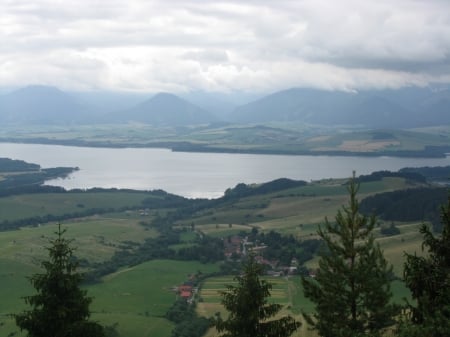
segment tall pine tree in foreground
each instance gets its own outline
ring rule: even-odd
[[[390,304],[391,295],[390,286],[392,271],[392,266],[388,266],[379,245],[375,243],[372,232],[376,222],[374,217],[367,218],[359,213],[359,204],[356,196],[359,188],[354,173],[347,186],[350,198],[348,206],[344,206],[338,211],[333,224],[326,219],[323,227],[319,227],[318,234],[324,241],[325,248],[320,257],[318,271],[315,278],[306,277],[302,278],[305,296],[315,304],[315,312],[312,316],[304,314],[306,320],[321,336],[330,337],[380,336],[385,327],[392,324],[395,307]]]
[[[259,278],[262,272],[262,266],[257,263],[253,254],[250,254],[245,264],[242,275],[235,277],[237,285],[228,285],[227,290],[221,293],[222,297],[222,303],[229,314],[227,320],[222,320],[219,316],[216,322],[216,327],[223,337],[289,337],[301,324],[290,316],[286,316],[276,319],[272,319],[283,307],[278,304],[269,304],[268,301],[272,285],[266,281]]]
[[[422,249],[426,251],[426,256],[419,256],[410,254],[406,254],[406,259],[404,270],[404,280],[407,287],[411,290],[412,296],[417,305],[408,304],[407,312],[408,316],[407,320],[400,323],[399,328],[399,335],[407,337],[420,337],[424,336],[431,337],[446,337],[450,336],[450,196],[447,205],[441,209],[441,220],[443,227],[442,233],[440,237],[435,237],[427,225],[422,225],[420,231],[423,235]]]
[[[45,272],[41,274],[35,274],[29,279],[38,294],[25,297],[25,302],[33,308],[15,315],[16,324],[23,330],[27,330],[29,337],[104,337],[103,327],[97,323],[88,320],[90,315],[89,306],[92,298],[87,297],[86,291],[79,288],[83,278],[81,274],[77,272],[77,264],[74,259],[73,250],[70,245],[71,241],[64,238],[64,232],[59,224],[55,239],[49,240],[51,246],[47,248],[49,255],[49,260],[42,263]]]

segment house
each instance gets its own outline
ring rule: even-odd
[[[192,297],[193,293],[193,286],[184,284],[185,285],[180,285],[177,290],[180,297],[186,300],[188,300]]]
[[[182,285],[178,287],[178,291],[179,293],[186,292],[192,293],[193,288],[192,285],[188,285],[184,284],[185,285]]]
[[[241,237],[236,235],[224,240],[224,246],[225,250],[224,253],[227,258],[229,258],[234,254],[238,255],[239,257],[242,253],[242,249],[241,248],[243,240]]]
[[[181,291],[180,294],[181,297],[187,300],[188,299],[192,296],[192,293],[189,291]]]

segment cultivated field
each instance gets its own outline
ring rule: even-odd
[[[366,155],[375,153],[400,155],[404,152],[411,152],[410,155],[430,155],[427,151],[428,146],[448,146],[450,132],[448,126],[410,130],[365,130],[312,126],[299,123],[283,123],[277,122],[264,125],[249,125],[203,126],[178,128],[170,127],[158,128],[142,124],[79,126],[73,126],[69,128],[56,126],[38,127],[27,126],[22,129],[4,127],[0,132],[0,141],[39,142],[58,144],[73,145],[115,147],[165,147],[183,151],[242,152],[258,153],[319,154],[330,153],[337,154],[344,153],[361,154]]]

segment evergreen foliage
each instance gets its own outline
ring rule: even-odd
[[[384,328],[392,323],[395,307],[389,303],[391,298],[390,284],[393,266],[389,266],[379,246],[374,241],[372,232],[377,220],[373,217],[369,218],[358,213],[359,205],[356,195],[359,187],[354,175],[347,186],[350,197],[349,204],[337,212],[334,223],[330,223],[327,218],[323,229],[320,225],[318,234],[324,241],[326,250],[320,254],[319,268],[315,278],[307,277],[302,278],[305,296],[316,304],[316,312],[313,317],[304,314],[305,318],[318,332],[321,336],[328,337],[380,336]]]
[[[216,327],[223,337],[286,337],[291,335],[301,325],[292,316],[285,316],[278,319],[272,319],[283,307],[279,304],[268,304],[268,299],[272,285],[259,277],[262,271],[262,266],[258,264],[255,258],[251,253],[248,259],[244,266],[243,274],[234,278],[238,282],[238,286],[228,285],[227,290],[221,293],[222,297],[222,303],[229,314],[228,318],[224,320],[219,316],[216,322]]]
[[[23,330],[28,330],[28,337],[104,337],[103,327],[97,323],[88,320],[90,315],[89,306],[92,300],[80,287],[83,277],[77,270],[77,266],[73,254],[73,249],[70,245],[71,241],[64,238],[64,232],[59,224],[55,239],[49,239],[51,245],[47,249],[49,253],[49,260],[43,262],[44,273],[35,274],[29,279],[38,294],[25,297],[25,302],[33,308],[15,315],[16,324]]]
[[[190,304],[185,300],[181,298],[175,302],[166,314],[166,318],[176,324],[171,334],[171,337],[199,337],[204,336],[207,331],[211,325],[211,320],[204,317],[199,317],[196,312],[194,303]]]
[[[422,248],[427,251],[427,256],[419,256],[410,254],[406,254],[406,259],[404,270],[404,279],[405,283],[412,293],[412,298],[417,302],[416,307],[408,303],[409,320],[400,324],[399,331],[400,336],[413,336],[443,337],[450,335],[450,198],[449,196],[447,206],[442,208],[441,217],[443,228],[442,233],[440,237],[435,237],[427,225],[422,225],[420,231],[423,235],[423,241]]]
[[[413,221],[428,221],[432,222],[434,231],[441,231],[441,226],[439,216],[439,207],[446,201],[448,193],[446,188],[440,187],[420,187],[409,189],[380,193],[365,198],[361,201],[360,208],[360,212],[364,214],[376,214],[381,219],[389,221],[400,221],[404,222]]]

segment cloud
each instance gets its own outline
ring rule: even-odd
[[[442,0],[344,0],[340,1],[312,0],[252,0],[244,1],[188,0],[150,0],[111,1],[3,0],[0,4],[0,80],[3,85],[18,86],[34,83],[50,84],[67,89],[89,90],[100,89],[179,92],[192,90],[268,92],[298,86],[323,88],[329,90],[346,90],[424,85],[436,82],[448,84],[450,76],[450,2]]]

